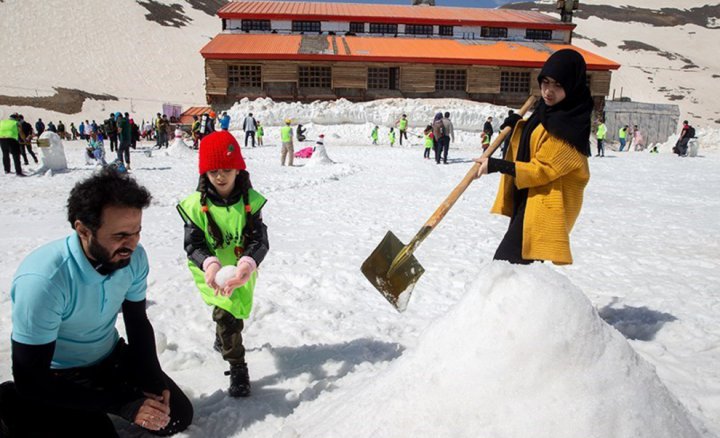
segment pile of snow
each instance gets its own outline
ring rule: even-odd
[[[238,130],[242,129],[242,123],[247,114],[251,113],[266,126],[284,126],[284,119],[291,119],[293,125],[300,124],[306,125],[311,124],[320,125],[367,124],[385,127],[395,126],[402,114],[407,114],[409,122],[408,127],[422,129],[431,122],[437,112],[450,112],[455,129],[476,132],[481,132],[487,117],[492,115],[494,124],[497,128],[507,115],[508,107],[459,99],[417,99],[395,98],[356,103],[343,99],[332,101],[315,101],[308,104],[297,102],[276,102],[269,98],[259,98],[255,100],[244,98],[227,111],[231,118],[231,129]]]
[[[322,165],[326,165],[335,164],[333,160],[328,156],[326,148],[323,142],[318,142],[314,148],[313,153],[308,162],[308,165],[313,166]]]
[[[335,403],[318,403],[333,407],[332,411],[313,412],[313,405],[301,406],[285,423],[281,436],[344,436],[363,437],[386,436],[437,437],[567,437],[662,438],[701,437],[693,418],[660,381],[653,367],[639,356],[621,334],[604,322],[584,294],[565,277],[547,266],[516,267],[503,263],[494,263],[484,270],[457,305],[425,331],[416,349],[408,351],[377,378],[356,380],[352,389],[330,397],[338,398]]]
[[[41,152],[41,160],[42,164],[40,168],[36,170],[35,174],[44,174],[48,172],[53,173],[67,170],[67,160],[65,156],[63,143],[59,135],[50,131],[45,131],[39,138],[39,145],[43,145],[38,148]]]

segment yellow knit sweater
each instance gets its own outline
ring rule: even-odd
[[[553,136],[540,123],[530,136],[530,162],[516,162],[516,177],[502,174],[499,190],[491,212],[511,216],[513,209],[513,184],[519,189],[529,188],[523,226],[522,257],[526,259],[539,260],[549,260],[557,264],[572,264],[572,258],[569,241],[569,234],[581,210],[584,190],[590,178],[588,158],[568,144]],[[514,131],[506,158],[515,161],[521,136],[525,121],[519,121]]]

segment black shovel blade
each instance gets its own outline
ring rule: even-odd
[[[362,264],[361,271],[374,287],[400,312],[405,311],[415,284],[425,271],[415,257],[411,255],[404,260],[401,264],[397,266],[392,275],[387,275],[390,267],[395,259],[406,246],[389,230],[379,245]]]

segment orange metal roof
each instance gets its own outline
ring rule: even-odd
[[[181,117],[187,116],[191,117],[195,115],[200,116],[205,113],[209,113],[213,109],[209,106],[200,106],[198,107],[191,107],[184,111],[181,115]]]
[[[505,27],[519,27],[531,25],[538,29],[573,29],[575,24],[566,23],[539,12],[480,8],[470,8],[427,6],[337,3],[326,3],[290,1],[236,1],[229,3],[218,10],[217,14],[220,18],[233,19],[313,20],[318,21],[351,21],[420,24],[477,25],[501,25]]]
[[[621,67],[618,63],[571,45],[550,43],[502,41],[368,37],[315,36],[311,38],[323,38],[327,40],[326,50],[311,52],[305,51],[301,53],[301,41],[303,37],[299,35],[255,34],[219,34],[201,50],[202,56],[207,59],[277,60],[372,62],[448,64],[540,67],[552,52],[565,48],[571,48],[582,54],[590,70],[613,70]]]

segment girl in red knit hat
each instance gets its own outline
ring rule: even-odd
[[[222,353],[223,357],[230,365],[230,370],[224,374],[231,376],[228,393],[232,397],[247,397],[250,393],[250,384],[241,332],[251,310],[258,266],[263,260],[269,248],[266,227],[262,219],[261,210],[267,200],[253,188],[237,140],[227,131],[216,131],[201,139],[199,151],[199,183],[196,191],[181,202],[177,208],[185,223],[185,235],[184,244],[188,258],[188,265],[204,301],[213,307],[213,318],[216,323],[215,349]]]

